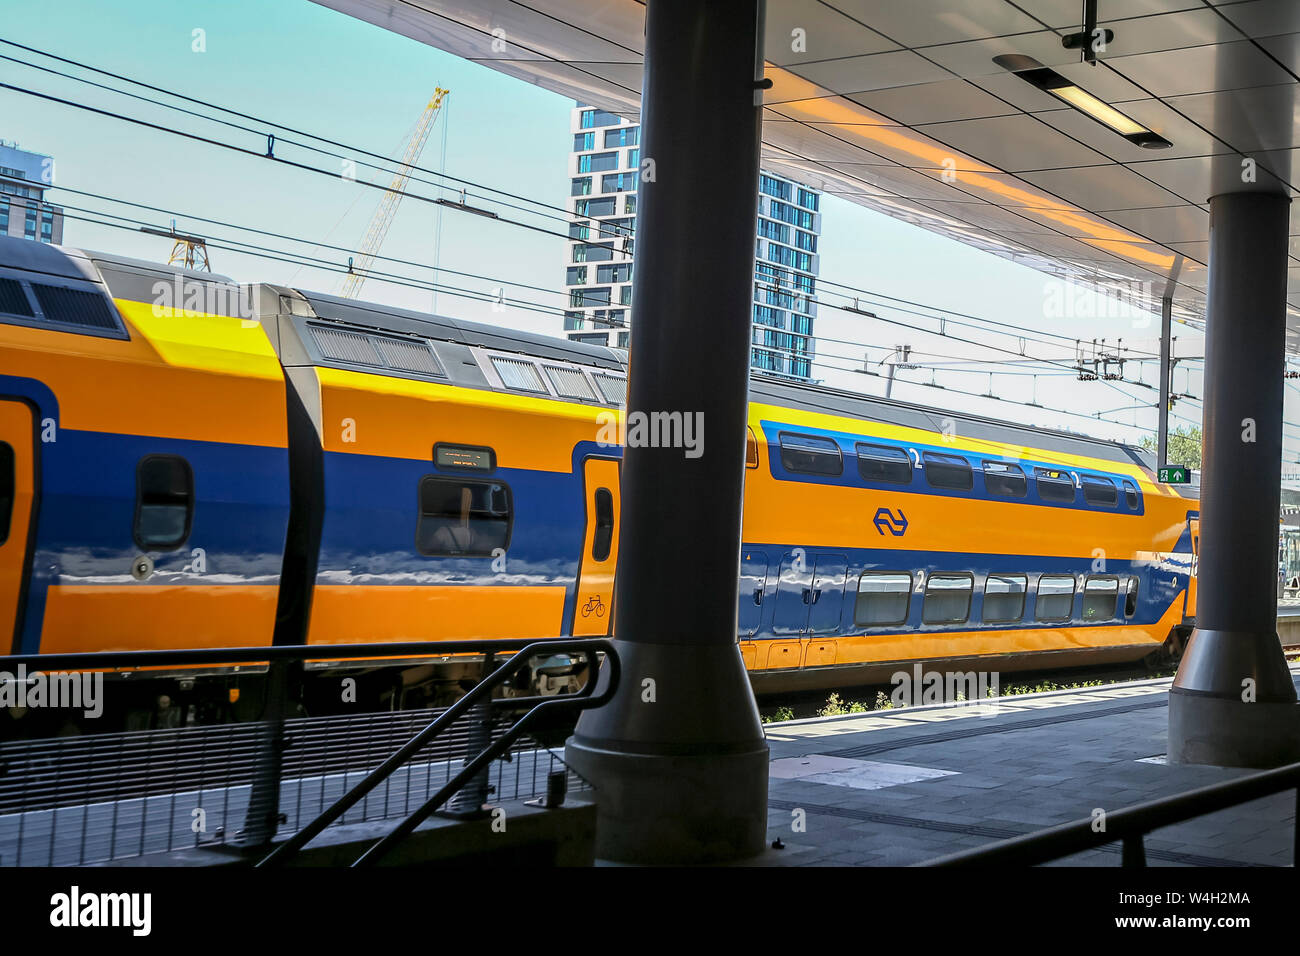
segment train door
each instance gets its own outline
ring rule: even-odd
[[[619,461],[592,457],[584,460],[584,494],[586,506],[586,529],[582,556],[580,562],[576,603],[572,632],[574,637],[601,636],[611,633],[613,590],[618,548],[617,518],[619,511]]]
[[[744,552],[742,556],[740,578],[738,609],[738,632],[741,640],[751,639],[760,627],[762,610],[766,596],[766,580],[768,565],[766,555],[758,552]]]
[[[786,555],[782,562],[772,626],[774,635],[796,639],[801,643],[790,646],[775,644],[769,654],[769,667],[825,664],[834,662],[834,642],[818,639],[837,630],[840,623],[847,566],[846,556],[839,554],[813,556],[800,548]]]
[[[807,632],[809,636],[830,633],[838,629],[842,615],[843,595],[847,570],[847,560],[844,554],[818,555],[815,563],[811,590],[808,596],[809,610]]]
[[[802,637],[807,626],[809,607],[808,601],[811,590],[815,558],[801,548],[785,554],[780,567],[775,607],[772,623],[772,632],[777,636]]]
[[[818,555],[815,563],[811,590],[809,596],[809,611],[803,662],[804,666],[819,666],[833,664],[835,660],[835,641],[827,637],[839,629],[843,608],[843,600],[847,568],[847,557],[842,554]]]
[[[1187,589],[1185,593],[1184,618],[1194,618],[1196,614],[1197,579],[1199,568],[1199,517],[1188,517],[1188,523],[1192,546],[1192,555],[1190,569],[1190,576]]]
[[[802,655],[802,637],[807,625],[808,611],[805,595],[811,591],[814,557],[801,548],[797,548],[783,556],[779,571],[770,631],[774,639],[766,642],[766,656],[758,655],[758,664],[768,669],[800,667]]]
[[[16,650],[17,618],[23,585],[35,490],[35,446],[32,411],[25,403],[9,400],[0,400],[0,629],[8,631],[11,641],[0,645],[4,654]]]

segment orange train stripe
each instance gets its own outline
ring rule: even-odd
[[[271,645],[278,589],[275,585],[152,586],[138,585],[58,585],[48,588],[40,651],[44,653],[257,646]]]
[[[566,588],[562,586],[405,586],[326,585],[315,587],[308,644],[359,643],[465,639],[555,638],[560,632]]]
[[[1062,554],[1132,560],[1145,554],[1172,552],[1186,529],[1187,502],[1174,504],[1148,498],[1145,516],[1101,513],[1082,509],[1054,508],[1003,501],[948,498],[940,494],[925,494],[782,480],[751,474],[746,483],[744,506],[744,537],[747,542],[776,542],[790,539],[790,514],[798,515],[798,545],[826,548],[855,546],[953,554],[966,553],[1011,555]],[[872,523],[878,507],[903,512],[908,523],[905,538],[884,534]]]

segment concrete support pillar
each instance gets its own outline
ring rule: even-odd
[[[1197,623],[1170,694],[1169,761],[1264,768],[1300,759],[1300,709],[1276,631],[1276,595],[1287,273],[1288,197],[1277,192],[1233,192],[1212,196],[1204,390],[1204,454],[1202,475]]]
[[[747,413],[754,244],[761,123],[762,0],[648,0],[641,124],[642,179],[639,185],[628,417],[666,412],[694,425],[700,448],[637,446],[629,439],[622,467],[621,531],[613,615],[624,676],[613,702],[583,714],[566,750],[566,760],[598,787],[597,856],[627,862],[702,862],[741,858],[760,852],[766,837],[768,752],[737,640],[737,602]]]

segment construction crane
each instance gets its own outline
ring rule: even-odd
[[[173,247],[168,259],[168,265],[179,265],[189,269],[212,272],[206,245],[206,240],[201,237],[177,233],[175,219],[172,219],[170,231],[142,226],[141,231],[150,234],[172,239]]]
[[[444,99],[451,91],[437,87],[420,118],[392,181],[380,201],[359,248],[360,260],[354,265],[350,259],[348,276],[343,281],[341,293],[343,298],[356,299],[370,269],[387,235],[403,196],[413,168],[420,158]]]

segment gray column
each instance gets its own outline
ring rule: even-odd
[[[1276,631],[1276,598],[1287,270],[1288,200],[1282,193],[1236,192],[1212,196],[1204,394],[1204,454],[1202,475],[1197,623],[1170,694],[1169,756],[1170,762],[1265,767],[1300,759],[1300,709]]]
[[[761,76],[762,0],[650,0],[647,6],[641,129],[642,180],[639,187],[628,408],[629,438],[623,461],[620,545],[614,603],[615,635],[624,673],[617,695],[605,708],[584,713],[567,747],[567,761],[598,787],[597,856],[629,862],[717,861],[755,854],[763,848],[766,834],[768,751],[737,642],[737,610],[761,112],[755,83]],[[666,412],[695,424],[699,447],[646,447],[632,442],[637,416]]]

